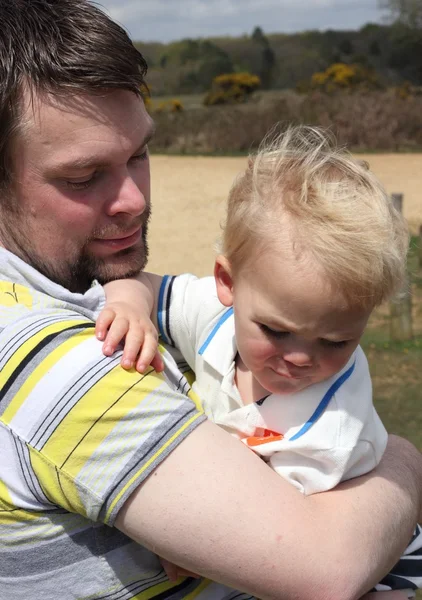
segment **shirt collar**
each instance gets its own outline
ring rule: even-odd
[[[233,308],[231,307],[225,311],[214,321],[208,334],[198,351],[204,361],[208,364],[222,376],[227,373],[234,361],[237,351],[235,335]]]
[[[71,292],[65,288],[49,279],[34,268],[15,255],[4,248],[0,248],[0,279],[14,284],[18,284],[30,289],[34,294],[41,301],[42,296],[47,296],[54,300],[53,304],[61,308],[76,310],[92,319],[96,313],[103,308],[105,301],[105,295],[102,286],[94,281],[92,287],[83,294]],[[49,306],[53,303],[48,302]]]

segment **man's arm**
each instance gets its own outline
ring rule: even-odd
[[[395,437],[390,438],[385,457],[373,473],[341,485],[333,491],[305,497],[281,478],[243,445],[213,424],[206,421],[187,437],[131,496],[119,513],[115,525],[128,535],[165,558],[187,569],[266,599],[299,600],[345,600],[357,598],[372,587],[392,567],[409,541],[420,510],[422,463],[420,455],[410,443]]]

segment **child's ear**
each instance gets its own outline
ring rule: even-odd
[[[221,303],[225,306],[229,307],[233,305],[233,284],[230,264],[226,257],[219,255],[216,259],[214,269],[214,275],[216,283],[217,295]]]

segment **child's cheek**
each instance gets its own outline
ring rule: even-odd
[[[349,349],[341,351],[337,350],[337,352],[329,357],[326,357],[322,364],[323,369],[327,374],[329,376],[341,370],[346,364],[350,358],[353,352]]]
[[[251,349],[251,356],[254,361],[258,363],[262,363],[266,361],[270,358],[277,354],[277,350],[273,344],[267,339],[262,340],[256,340]]]

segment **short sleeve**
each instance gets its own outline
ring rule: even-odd
[[[195,370],[195,358],[205,331],[216,315],[220,314],[223,308],[217,297],[215,282],[213,277],[198,278],[189,274],[184,274],[179,276],[165,276],[161,284],[158,302],[157,317],[160,335],[165,343],[175,347],[179,350],[191,368]]]
[[[198,403],[179,390],[189,388],[168,353],[164,352],[165,373],[158,375],[151,368],[144,375],[120,367],[121,352],[105,358],[94,335],[92,322],[63,313],[34,314],[15,325],[12,332],[3,331],[1,338],[3,353],[3,407],[1,435],[2,445],[9,454],[8,459],[16,468],[5,471],[5,483],[16,505],[36,511],[49,510],[54,506],[112,526],[118,512],[128,497],[187,435],[205,419]]]

